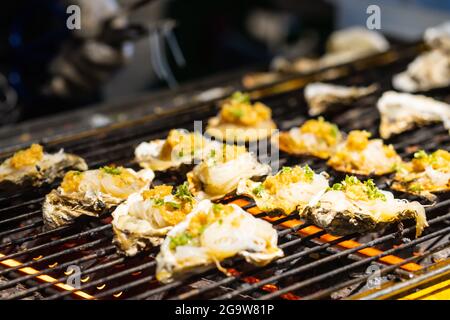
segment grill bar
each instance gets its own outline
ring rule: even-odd
[[[49,243],[41,245],[19,252],[4,256],[0,258],[0,262],[5,260],[8,259],[13,259],[26,254],[29,254],[38,250],[40,250],[53,246],[60,244],[62,244],[68,241],[97,233],[106,230],[111,229],[111,225],[105,225],[103,226],[97,227],[88,231],[82,232],[74,235],[59,239]]]
[[[419,261],[419,260],[429,256],[446,248],[450,245],[450,241],[449,241],[435,247],[424,253],[420,253],[419,255],[410,257],[399,263],[391,266],[387,266],[379,270],[380,275],[384,275],[395,270],[395,269],[400,267],[405,264]],[[333,287],[323,290],[302,298],[304,300],[311,300],[320,298],[328,295],[340,289],[354,285],[368,280],[372,275],[371,274],[352,280],[345,282]]]
[[[430,271],[428,274],[420,276],[408,282],[401,283],[396,285],[391,288],[387,288],[363,298],[364,300],[371,299],[377,299],[386,295],[391,295],[395,294],[396,290],[400,290],[415,285],[419,285],[426,282],[430,277],[433,278],[443,274],[448,274],[450,271],[450,264],[442,268]]]
[[[311,226],[309,225],[299,225],[299,226],[289,229],[283,230],[279,232],[279,236],[282,236],[287,234],[293,231],[297,231],[303,228]],[[283,223],[281,222],[287,221],[293,218],[292,216],[288,216],[290,217],[285,217],[277,220],[275,223],[278,224]],[[446,202],[449,202],[450,200],[448,200],[440,203],[435,207],[429,208],[433,210],[436,209],[446,204]],[[72,239],[74,237],[70,237],[59,240],[58,242],[64,242],[68,239]],[[254,207],[254,203],[246,206],[247,209]],[[287,247],[291,244],[287,243],[280,246],[284,248]],[[101,227],[101,229],[109,229],[109,225]],[[96,230],[89,230],[91,231],[87,231],[83,234],[91,233]],[[302,254],[308,254],[315,251],[315,250],[310,251],[312,252],[307,251]],[[42,246],[38,246],[37,248],[30,248],[36,250],[42,248]],[[285,262],[283,258],[277,262],[281,263]],[[331,245],[336,243],[332,243],[330,244],[326,244],[325,247],[329,247]],[[4,259],[9,258],[13,258],[17,256],[9,256],[4,258]],[[45,246],[52,245],[53,245],[53,243],[49,243]],[[301,239],[296,239],[298,240],[296,241],[301,240],[306,238],[299,238]],[[336,244],[342,241],[343,240],[338,240]],[[321,233],[317,235],[321,235],[325,232],[321,232]],[[432,223],[432,221],[429,222]]]
[[[214,289],[220,286],[228,285],[233,282],[244,276],[248,276],[252,275],[256,271],[262,270],[254,268],[251,272],[237,276],[233,276],[225,278],[217,282],[210,286],[203,288],[199,290],[193,290],[187,293],[176,296],[171,299],[187,299]],[[301,252],[294,256],[284,257],[284,261],[278,260],[273,263],[277,265],[281,265],[286,262],[306,256],[315,253],[319,252],[324,251],[331,246],[336,245],[340,242],[351,239],[354,235],[342,237],[332,242],[326,243],[316,247]],[[315,234],[303,238],[299,238],[288,244],[296,245],[300,242],[307,241],[326,233],[324,231],[320,231]],[[283,244],[283,249],[287,247],[287,245]],[[269,266],[265,267],[268,268]]]
[[[103,239],[98,239],[88,243],[76,246],[76,247],[64,250],[41,258],[24,263],[19,266],[3,270],[0,271],[0,275],[2,275],[14,271],[18,270],[24,267],[28,267],[46,261],[68,254],[70,254],[78,252],[95,246],[105,241],[110,239],[106,238],[101,238]],[[0,285],[0,290],[11,286],[24,280],[20,279],[22,278],[18,278],[4,285]],[[45,273],[52,270],[54,268],[51,268],[41,271]]]
[[[444,234],[450,232],[450,226],[437,232],[433,234],[427,235],[420,238],[415,239],[410,242],[388,250],[376,256],[365,259],[348,265],[342,268],[333,271],[308,280],[302,283],[297,283],[282,289],[276,292],[267,295],[261,298],[261,299],[265,300],[277,297],[282,294],[292,291],[297,290],[305,286],[313,284],[315,282],[327,279],[327,278],[335,276],[340,273],[348,271],[355,268],[369,263],[373,261],[378,260],[388,255],[393,254],[404,249],[409,248],[414,245],[421,243],[438,235]],[[292,269],[291,272],[296,273],[301,271],[299,267],[298,269]],[[320,260],[321,262],[327,258]]]
[[[147,281],[154,279],[153,275],[144,279],[146,280],[142,282],[141,280],[135,281],[137,282],[129,283],[127,284],[127,288],[131,288]],[[127,270],[122,273],[119,274],[118,277],[124,276],[130,274],[134,272],[141,271],[145,269],[145,266],[143,269],[137,268],[139,269],[131,269]],[[80,289],[84,289],[83,290],[91,287],[102,282],[106,282],[105,279],[100,279],[96,282],[87,284]],[[59,296],[57,297],[61,297],[66,295],[70,293],[71,292],[64,292]],[[155,262],[153,261],[149,263],[151,264],[149,265],[154,266]],[[114,291],[119,291],[122,289],[119,289],[115,288]],[[283,230],[279,233],[285,233],[286,230]],[[297,227],[301,229],[301,226]],[[111,279],[115,279],[117,277],[115,277]],[[307,227],[307,225],[304,226]]]
[[[26,242],[39,239],[40,238],[54,234],[59,234],[66,230],[70,229],[74,225],[70,225],[68,226],[64,226],[56,229],[50,230],[36,234],[31,236],[25,237],[12,241],[7,242],[1,245],[0,244],[0,249],[6,248],[6,247],[14,245],[19,245]]]
[[[113,260],[104,264],[81,271],[80,276],[86,276],[96,272],[105,270],[116,265],[124,262],[125,258],[122,257],[115,260]],[[50,287],[54,285],[53,281],[52,282],[44,283],[33,287],[15,295],[9,296],[9,300],[17,299],[25,297],[33,293]],[[57,278],[56,282],[65,282],[70,277],[68,276]],[[74,291],[69,291],[72,292]]]
[[[256,289],[265,284],[277,281],[288,276],[320,266],[320,265],[340,258],[352,253],[354,253],[370,246],[374,246],[387,240],[396,238],[397,234],[390,234],[367,243],[363,244],[358,247],[342,251],[334,255],[313,262],[288,271],[278,275],[276,275],[249,286],[234,291],[234,292],[218,298],[227,299],[233,298],[235,295],[244,293],[248,291]],[[356,263],[358,267],[360,263],[368,263],[377,260],[390,254],[401,250],[405,247],[399,246],[399,247],[391,249],[373,257],[369,257]],[[277,262],[280,263],[287,262],[293,259],[290,255],[289,257],[282,258]],[[413,231],[413,227],[405,229],[402,233],[404,234]],[[430,224],[435,223],[442,220],[442,216],[434,220],[430,221]],[[341,272],[348,269],[336,269],[335,272]],[[427,235],[427,239],[435,236],[435,234]],[[303,256],[302,251],[295,258],[299,256]],[[450,213],[445,216],[450,218]],[[415,240],[423,239],[422,237]]]
[[[132,273],[137,272],[154,267],[156,264],[155,260],[147,263],[139,265],[139,266],[122,271],[110,276],[97,280],[81,286],[79,289],[84,290],[93,286],[104,283],[108,281],[123,277]],[[48,297],[47,300],[53,299],[57,299],[68,295],[72,293],[71,291],[67,290],[67,291]],[[151,277],[154,278],[154,276]]]

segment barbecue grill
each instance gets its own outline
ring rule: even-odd
[[[429,226],[421,237],[414,239],[415,226],[410,221],[398,226],[391,226],[382,231],[366,235],[353,234],[342,237],[333,236],[315,226],[301,221],[297,214],[281,217],[270,216],[257,210],[253,202],[245,197],[229,196],[222,202],[234,202],[255,215],[273,223],[278,232],[280,246],[285,253],[284,257],[264,267],[249,266],[243,259],[233,258],[224,262],[228,276],[214,269],[166,284],[159,284],[155,278],[157,248],[130,258],[119,255],[112,243],[111,218],[106,216],[101,219],[84,218],[73,224],[48,231],[43,225],[41,207],[44,196],[57,184],[36,189],[26,189],[10,194],[0,193],[0,297],[4,299],[240,299],[248,300],[257,299],[373,299],[396,298],[416,299],[429,297],[435,291],[444,296],[443,288],[449,287],[450,265],[448,257],[450,245],[450,198],[441,194],[435,204],[429,204],[426,210]],[[300,124],[307,119],[307,110],[302,91],[303,86],[311,81],[324,80],[347,85],[368,85],[375,82],[382,88],[379,92],[356,103],[350,108],[326,114],[326,119],[336,123],[342,130],[365,129],[378,136],[379,117],[375,104],[381,92],[391,88],[390,82],[392,75],[402,70],[424,47],[419,44],[398,47],[388,52],[306,75],[289,74],[276,82],[248,90],[252,98],[261,100],[272,108],[274,119],[282,131]],[[82,156],[92,168],[109,164],[137,167],[133,160],[133,152],[138,143],[166,136],[171,128],[184,128],[192,130],[194,120],[204,120],[217,113],[217,103],[223,96],[209,100],[186,103],[176,108],[107,127],[40,141],[48,151],[64,150]],[[437,148],[450,149],[450,138],[443,126],[436,124],[405,133],[390,140],[400,155],[408,160],[417,149],[433,150]],[[329,169],[322,160],[294,157],[280,153],[279,165],[307,164],[317,171],[327,170],[336,181],[343,177]],[[157,177],[156,183],[178,183],[183,177],[164,174]],[[437,99],[450,100],[447,90],[435,90],[427,94]],[[375,179],[378,186],[388,188],[388,181],[384,177]],[[6,150],[0,156],[6,158],[23,145]],[[417,201],[413,196],[397,193],[401,197]]]

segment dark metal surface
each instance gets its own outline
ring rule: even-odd
[[[405,266],[412,263],[419,268],[432,265],[435,254],[450,246],[450,199],[442,194],[437,203],[426,208],[430,226],[419,239],[414,238],[415,224],[409,220],[400,232],[394,225],[381,232],[365,235],[355,234],[339,238],[331,238],[323,231],[311,225],[297,223],[297,214],[272,220],[279,235],[279,242],[286,256],[262,268],[251,266],[238,258],[228,260],[223,264],[231,272],[229,277],[214,269],[165,285],[159,284],[154,277],[156,248],[132,258],[120,257],[111,241],[112,233],[109,218],[98,220],[86,218],[74,224],[54,230],[44,230],[40,207],[44,196],[55,185],[48,187],[0,195],[0,276],[10,280],[0,282],[0,292],[22,285],[26,288],[7,295],[4,299],[21,299],[38,293],[46,299],[80,298],[79,290],[97,299],[267,299],[275,298],[293,299],[345,298],[368,290],[368,281],[374,275],[366,273],[369,266],[376,266],[381,281],[406,283],[419,277],[427,277],[427,272],[414,272]],[[139,142],[164,137],[171,128],[193,129],[193,120],[204,120],[218,112],[213,100],[209,102],[194,101],[168,112],[146,116],[122,125],[88,131],[66,137],[44,141],[48,151],[55,151],[61,148],[84,157],[91,168],[112,163],[135,167],[132,153]],[[327,73],[306,77],[292,77],[281,82],[253,90],[251,94],[272,107],[274,118],[280,129],[284,130],[300,124],[308,118],[301,88],[308,81],[331,76]],[[395,52],[371,62],[360,62],[336,73],[344,76],[334,80],[339,83],[365,85],[375,82],[384,90],[389,89],[392,74],[402,70],[413,57],[412,51],[404,56]],[[400,155],[407,159],[419,148],[433,150],[439,147],[449,150],[450,146],[448,133],[440,124],[405,133],[390,140]],[[324,115],[326,119],[337,123],[342,130],[367,129],[377,136],[379,117],[374,104],[381,92],[362,100],[349,109]],[[324,161],[305,158],[295,158],[280,153],[280,165],[308,164],[315,170],[327,170],[335,181],[342,177],[327,168]],[[71,290],[56,288],[55,283],[66,283],[73,275],[66,272],[72,265],[80,268],[81,287]],[[176,183],[185,179],[180,176],[158,175],[158,182]],[[428,94],[442,100],[450,100],[447,90],[437,90]],[[380,187],[389,188],[385,177],[375,180]],[[40,275],[50,275],[54,284],[35,277]],[[2,153],[3,159],[20,146],[15,146]],[[360,252],[368,248],[378,249],[369,255]],[[412,196],[396,193],[399,197],[414,200]],[[353,246],[344,245],[343,241],[355,241]],[[23,270],[25,266],[34,270],[28,274]],[[243,208],[250,209],[254,206],[251,202]],[[392,255],[403,259],[388,259]],[[11,265],[12,259],[20,264]]]

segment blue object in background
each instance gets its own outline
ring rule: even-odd
[[[446,0],[414,0],[416,1],[412,1],[419,5],[428,7],[432,9],[434,9],[445,10],[450,11],[450,1]]]

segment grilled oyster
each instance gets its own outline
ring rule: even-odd
[[[58,188],[51,191],[46,197],[43,206],[43,216],[45,224],[51,228],[55,228],[63,225],[69,223],[76,218],[83,215],[98,217],[126,200],[129,195],[147,189],[154,177],[153,171],[146,169],[136,172],[132,169],[120,167],[114,168],[105,166],[99,169],[82,172],[76,171],[69,171],[65,176],[61,184]]]
[[[272,139],[272,143],[278,146],[279,149],[287,153],[297,155],[307,155],[325,159],[329,158],[334,152],[338,144],[342,142],[342,135],[337,126],[336,125],[326,121],[320,117],[316,120],[314,119],[306,121],[300,128],[293,128],[286,132],[282,132],[276,135]]]
[[[445,127],[450,131],[450,105],[422,95],[415,95],[404,93],[398,93],[393,91],[389,91],[384,93],[377,103],[377,107],[381,115],[381,119],[379,131],[382,138],[387,139],[393,135],[401,133],[418,125],[422,125],[442,121]]]
[[[450,21],[446,22],[441,24],[437,26],[426,29],[424,36],[424,41],[432,48],[437,49],[441,49],[445,51],[450,51]]]
[[[312,116],[316,116],[324,112],[337,105],[349,105],[361,98],[369,95],[375,92],[378,88],[378,86],[374,84],[367,87],[352,87],[342,86],[318,82],[309,84],[305,87],[304,94],[309,107],[308,113]]]
[[[171,282],[175,278],[192,273],[200,272],[211,267],[215,263],[220,270],[225,271],[220,265],[222,260],[238,255],[243,256],[247,262],[260,266],[264,265],[277,258],[283,256],[282,250],[277,247],[277,233],[270,223],[254,217],[239,207],[233,204],[228,205],[214,204],[207,200],[203,200],[198,205],[187,217],[184,221],[174,227],[168,234],[161,247],[160,253],[156,257],[157,265],[156,276],[159,281],[166,283]]]
[[[392,189],[422,196],[432,200],[436,197],[431,193],[440,192],[446,192],[450,191],[450,153],[445,150],[438,150],[428,155],[425,151],[422,150],[415,153],[412,161],[399,165],[391,187]]]
[[[317,59],[300,58],[289,64],[284,64],[282,71],[312,72],[321,69],[346,63],[388,50],[390,45],[381,33],[360,27],[350,27],[332,33],[327,41],[326,48],[326,53],[321,57]]]
[[[186,130],[178,129],[172,129],[169,133],[166,139],[160,139],[147,142],[143,142],[139,144],[135,151],[135,158],[141,167],[157,171],[163,171],[177,168],[183,164],[192,164],[196,161],[200,161],[205,155],[210,153],[212,149],[220,147],[220,143],[215,142],[207,139],[197,132],[190,132]]]
[[[253,141],[269,137],[273,134],[276,129],[276,125],[271,118],[271,109],[263,104],[259,102],[251,104],[249,95],[237,92],[222,105],[219,115],[210,119],[206,131],[207,134],[223,141],[233,142],[235,141],[240,142]]]
[[[245,195],[250,197],[255,200],[257,207],[261,210],[267,212],[279,212],[286,215],[298,210],[300,213],[316,194],[322,192],[328,188],[328,182],[326,173],[317,174],[306,165],[303,167],[298,166],[292,167],[284,167],[276,175],[267,177],[264,182],[255,182],[251,180],[240,180],[237,190],[237,195]]]
[[[426,219],[425,211],[422,205],[416,201],[412,202],[402,199],[395,199],[392,193],[387,191],[379,190],[371,179],[361,183],[355,176],[347,177],[340,183],[334,184],[330,189],[323,194],[315,198],[306,208],[301,216],[319,226],[334,234],[342,235],[350,234],[356,232],[361,233],[373,231],[392,223],[400,221],[404,219],[413,218],[416,220],[416,236],[420,236],[424,228],[428,226]]]
[[[394,76],[392,81],[394,88],[401,91],[410,92],[426,91],[436,88],[446,87],[450,85],[450,23],[448,22],[439,26],[430,28],[425,31],[424,40],[431,49],[421,54],[409,64],[406,70]]]
[[[165,236],[174,226],[182,221],[195,205],[196,201],[190,193],[188,189],[187,183],[177,187],[175,192],[173,192],[173,187],[165,185],[156,186],[152,189],[133,194],[123,203],[118,206],[112,214],[113,219],[112,224],[115,236],[114,241],[120,250],[129,256],[134,256],[137,252],[153,246],[157,246],[161,244]]]
[[[362,175],[384,175],[395,171],[396,165],[400,163],[401,159],[396,152],[392,145],[384,145],[382,139],[373,139],[369,140],[371,134],[366,131],[355,130],[350,132],[345,142],[338,147],[335,154],[328,160],[327,164],[338,171]]]
[[[259,163],[255,156],[247,151],[244,146],[237,146],[224,144],[221,151],[212,154],[195,167],[192,171],[187,174],[187,178],[190,190],[198,199],[219,199],[232,192],[236,189],[240,179],[245,179],[255,177],[265,176],[271,172],[271,166]]]
[[[88,169],[84,159],[74,155],[65,153],[61,150],[54,154],[45,153],[42,146],[38,144],[33,144],[30,148],[16,152],[13,156],[5,160],[0,166],[0,190],[8,190],[13,189],[19,186],[31,186],[38,187],[44,184],[50,184],[57,178],[62,177],[64,173],[71,169],[83,171]]]
[[[412,92],[427,91],[432,89],[446,87],[450,85],[450,55],[447,53],[437,49],[433,49],[420,55],[412,62],[408,66],[406,70],[394,76],[392,80],[393,87],[397,90],[408,92]]]

